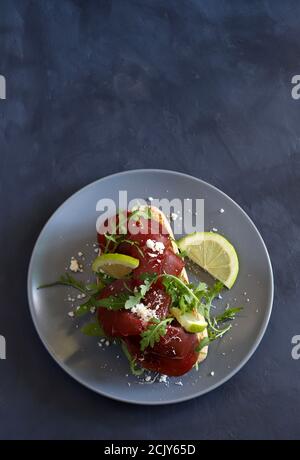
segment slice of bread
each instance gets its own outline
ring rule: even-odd
[[[153,206],[149,206],[151,209],[151,217],[157,221],[161,225],[165,228],[172,239],[172,246],[174,253],[178,254],[179,252],[178,248],[175,241],[174,234],[171,227],[170,223],[168,219],[161,210]],[[208,346],[204,346],[199,353],[197,363],[199,363],[206,359],[208,352]],[[189,281],[187,273],[184,267],[179,277],[185,282],[188,283]],[[200,341],[208,336],[207,328],[202,332],[197,334],[199,341]],[[204,320],[203,316],[198,313],[199,312],[194,311],[195,316],[197,319]],[[141,209],[145,208],[144,206],[140,206]],[[100,250],[99,256],[101,252]]]
[[[164,226],[167,231],[172,239],[172,244],[173,250],[177,255],[179,252],[178,247],[177,247],[172,229],[169,221],[167,217],[161,210],[156,207],[150,206],[151,210],[151,214],[152,218],[159,222],[160,224]],[[199,363],[206,359],[208,352],[208,346],[204,346],[199,353],[197,362]],[[184,267],[179,277],[185,282],[188,283],[189,281],[187,273]],[[197,334],[199,341],[200,341],[208,336],[207,328],[202,332]],[[198,320],[199,319],[204,320],[203,316],[199,314],[196,310],[194,313]]]

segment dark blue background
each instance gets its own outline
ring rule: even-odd
[[[300,332],[299,282],[300,102],[291,98],[291,77],[300,73],[300,1],[144,0],[38,0],[34,1],[0,0],[0,73],[7,78],[7,101],[0,101],[0,166],[1,286],[0,333],[7,338],[7,361],[0,361],[0,438],[168,438],[295,438],[300,436],[300,362],[291,359],[291,337]],[[70,379],[52,360],[38,339],[29,314],[26,291],[26,273],[33,245],[45,221],[65,198],[91,181],[117,171],[144,167],[166,168],[186,172],[208,181],[222,189],[243,206],[258,226],[270,251],[275,273],[275,304],[269,328],[256,354],[241,372],[221,388],[208,395],[183,404],[166,407],[137,407],[111,401],[92,393]]]

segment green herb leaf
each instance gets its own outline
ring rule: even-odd
[[[100,299],[97,302],[97,307],[103,307],[112,310],[119,310],[125,307],[126,302],[128,301],[129,295],[125,293],[123,293],[117,296],[115,295],[112,295],[106,298]]]
[[[91,313],[91,309],[93,308],[97,308],[99,305],[98,306],[98,302],[94,297],[90,297],[88,300],[76,308],[74,312],[75,316],[75,317],[79,317],[83,316],[88,313]]]
[[[82,327],[81,330],[82,333],[88,336],[95,337],[106,337],[106,336],[102,328],[98,322],[91,322]]]
[[[195,350],[197,354],[198,353],[203,349],[203,348],[207,346],[210,342],[211,341],[209,337],[206,337],[202,339],[199,344],[196,348]]]
[[[129,296],[125,304],[125,309],[130,309],[136,305],[141,302],[141,301],[149,290],[151,286],[154,281],[154,277],[153,279],[146,279],[148,278],[144,279],[144,284],[140,285],[138,290],[134,293],[134,295]]]
[[[236,314],[243,310],[242,306],[238,308],[233,308],[225,310],[223,313],[214,318],[217,323],[222,323],[227,321],[234,320],[236,316]]]
[[[116,279],[105,273],[99,272],[95,275],[97,275],[98,281],[100,284],[101,282],[103,287],[110,284]]]
[[[106,240],[111,241],[115,243],[118,243],[117,236],[118,235],[108,234],[110,233],[105,233],[104,235],[106,239]]]
[[[90,308],[88,302],[85,303],[77,307],[74,311],[74,313],[75,317],[81,317],[90,312]]]
[[[68,273],[64,275],[62,275],[59,279],[59,280],[49,284],[45,284],[38,287],[37,289],[41,289],[60,285],[73,287],[74,288],[86,294],[86,289],[84,283],[76,279],[69,274]]]
[[[199,304],[199,300],[191,288],[180,279],[173,275],[166,274],[162,275],[163,280],[163,284],[165,287],[168,294],[171,295],[173,306],[180,308],[183,314],[196,308]]]
[[[151,219],[152,214],[151,207],[147,206],[145,207],[140,207],[132,212],[129,218],[131,221],[131,219],[136,222],[137,221],[142,217],[145,219]]]
[[[143,368],[138,366],[136,362],[136,359],[132,357],[125,343],[122,340],[122,349],[125,355],[129,362],[131,371],[134,376],[139,376],[143,374],[144,373],[144,369]]]
[[[161,320],[155,319],[151,320],[151,324],[150,325],[145,331],[141,333],[142,340],[140,341],[140,345],[141,351],[143,351],[148,347],[154,348],[155,343],[159,342],[162,336],[166,335],[167,331],[167,327],[173,320],[173,318],[166,318],[168,319]]]

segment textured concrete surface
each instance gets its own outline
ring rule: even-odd
[[[7,80],[7,99],[0,101],[0,174],[1,287],[0,332],[7,340],[7,361],[0,361],[0,438],[215,438],[296,438],[300,436],[300,362],[291,359],[291,337],[300,333],[299,286],[300,111],[300,102],[291,98],[291,77],[300,73],[299,1],[278,1],[124,0],[103,1],[57,0],[26,1],[0,0],[0,72]],[[221,388],[204,397],[176,406],[152,408],[132,407],[97,396],[70,379],[51,359],[38,339],[29,315],[26,293],[26,272],[32,248],[42,226],[59,204],[72,193],[91,181],[117,171],[142,167],[167,168],[193,174],[218,186],[244,207],[260,229],[271,254],[275,275],[275,304],[269,328],[256,354],[241,372]]]

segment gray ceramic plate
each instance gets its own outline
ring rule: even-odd
[[[196,178],[175,172],[158,170],[136,170],[113,175],[94,182],[70,197],[53,215],[42,230],[33,252],[28,274],[28,291],[31,314],[38,333],[46,348],[58,364],[72,377],[87,387],[103,395],[122,401],[141,404],[165,404],[183,401],[202,395],[221,385],[239,371],[252,355],[263,337],[271,314],[273,295],[273,280],[271,264],[266,247],[257,229],[242,209],[226,195],[214,187]],[[145,383],[130,375],[127,361],[117,345],[99,346],[96,339],[84,336],[79,332],[82,321],[71,319],[67,313],[72,309],[67,299],[69,291],[63,287],[37,290],[38,285],[57,279],[69,263],[70,258],[80,251],[84,253],[85,271],[79,276],[86,279],[89,272],[88,262],[95,256],[95,223],[99,214],[96,210],[96,202],[103,197],[117,200],[118,190],[128,190],[129,198],[163,197],[170,198],[205,198],[205,230],[215,227],[231,241],[238,251],[240,262],[240,272],[236,283],[231,291],[227,291],[216,306],[223,308],[228,301],[233,305],[245,305],[244,312],[234,323],[232,330],[220,342],[211,344],[208,358],[201,366],[181,378],[171,379],[167,384],[156,382],[151,384]],[[226,211],[220,214],[222,208]]]

